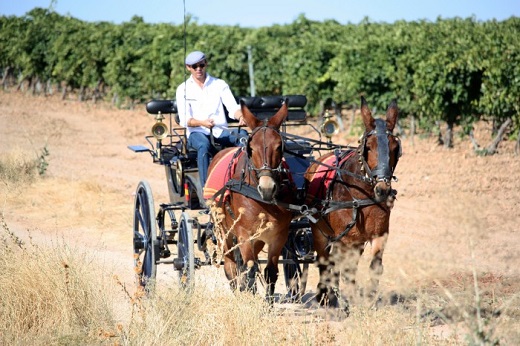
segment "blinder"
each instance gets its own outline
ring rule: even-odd
[[[368,175],[375,181],[384,181],[389,182],[393,177],[393,169],[395,168],[390,166],[390,154],[389,137],[394,135],[386,129],[386,122],[382,119],[375,119],[375,129],[367,133],[362,137],[360,150],[365,150],[366,142],[367,138],[372,135],[376,135],[377,141],[378,161],[376,167],[370,169],[364,158],[364,153],[359,152],[364,168]],[[398,151],[396,159],[396,164],[402,154],[401,144],[398,137],[393,136],[396,138],[398,145]]]

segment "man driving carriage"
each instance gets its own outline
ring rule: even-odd
[[[185,65],[191,76],[183,83],[177,87],[176,96],[180,125],[186,128],[187,141],[188,147],[197,150],[197,163],[201,187],[204,187],[207,178],[210,159],[216,150],[212,143],[212,136],[215,143],[223,147],[237,146],[241,145],[240,138],[249,136],[245,130],[229,130],[224,105],[228,111],[230,117],[239,121],[239,125],[245,125],[240,107],[237,103],[228,84],[224,80],[214,77],[207,73],[208,62],[204,53],[200,51],[193,51],[186,56]]]

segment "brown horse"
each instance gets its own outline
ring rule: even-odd
[[[292,212],[278,204],[288,203],[295,195],[283,161],[284,142],[278,129],[289,113],[286,101],[273,117],[266,121],[260,120],[241,102],[241,107],[245,122],[251,130],[246,146],[242,148],[229,148],[219,152],[213,159],[209,167],[208,182],[221,171],[227,171],[220,181],[221,189],[208,202],[213,205],[211,213],[217,235],[223,247],[224,269],[233,289],[256,291],[255,277],[258,270],[258,253],[268,244],[267,263],[264,272],[266,284],[266,297],[272,302],[275,284],[278,276],[278,260],[284,245],[287,241]],[[208,187],[205,191],[205,197],[208,197],[207,192],[212,190]]]
[[[305,175],[307,187],[307,203],[319,211],[315,216],[316,223],[312,224],[314,247],[317,253],[320,276],[317,299],[322,304],[338,306],[338,288],[341,275],[352,290],[355,285],[355,277],[359,260],[364,250],[365,243],[370,241],[372,259],[370,264],[371,280],[371,293],[375,293],[383,270],[382,256],[389,231],[390,214],[397,191],[392,189],[391,182],[395,178],[393,174],[401,153],[400,141],[392,133],[398,118],[397,102],[393,101],[387,109],[386,120],[373,118],[365,99],[361,97],[361,112],[365,130],[358,148],[331,153],[319,158],[317,163],[311,164]],[[348,300],[342,300],[344,307],[348,313]]]

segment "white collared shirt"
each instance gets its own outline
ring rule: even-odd
[[[234,114],[240,107],[237,103],[231,91],[229,86],[224,80],[213,77],[206,73],[206,79],[202,88],[199,87],[191,75],[184,83],[177,87],[176,94],[177,107],[181,126],[186,127],[186,133],[188,137],[193,132],[202,132],[209,135],[211,131],[205,127],[187,127],[188,119],[193,118],[199,120],[214,119],[213,133],[216,138],[220,137],[223,131],[228,125],[223,106],[227,109],[231,118],[234,118]]]

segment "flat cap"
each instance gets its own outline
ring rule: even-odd
[[[190,53],[186,56],[185,63],[187,65],[192,65],[197,63],[205,59],[206,58],[204,53],[200,51],[194,51]]]

